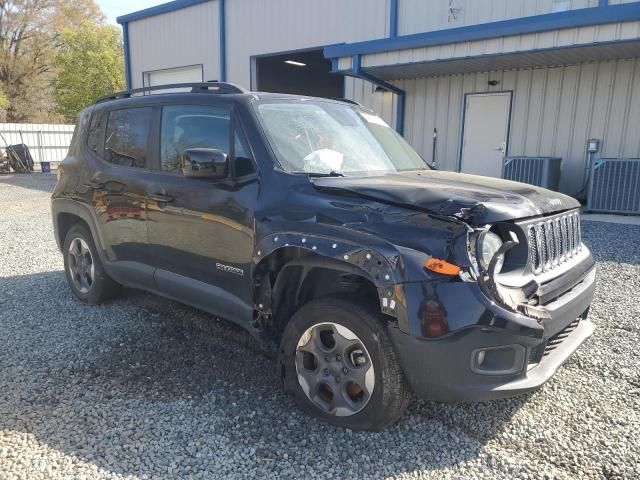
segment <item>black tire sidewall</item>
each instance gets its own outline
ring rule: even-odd
[[[331,424],[355,430],[380,430],[397,419],[392,410],[388,408],[392,397],[399,393],[387,391],[388,378],[392,373],[390,362],[395,359],[389,359],[380,341],[389,342],[385,327],[370,310],[346,301],[311,301],[303,306],[289,321],[283,335],[281,342],[279,363],[285,389],[304,411]],[[307,397],[298,381],[295,360],[297,343],[304,332],[314,325],[328,322],[337,323],[351,330],[365,346],[373,364],[375,380],[374,391],[368,403],[360,412],[350,416],[341,417],[330,415],[319,408]]]

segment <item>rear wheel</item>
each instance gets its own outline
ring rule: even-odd
[[[63,246],[65,274],[72,291],[80,300],[92,304],[97,304],[117,295],[120,286],[106,273],[98,255],[90,232],[84,225],[76,224],[67,233]]]
[[[280,360],[285,388],[305,411],[332,424],[356,430],[381,430],[398,419],[409,404],[411,395],[380,315],[366,306],[339,299],[321,299],[306,304],[295,314],[287,325],[281,343]]]

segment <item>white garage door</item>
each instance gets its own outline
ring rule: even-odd
[[[173,84],[195,82],[203,82],[203,72],[201,64],[194,66],[182,67],[145,72],[144,75],[144,86],[153,86]]]

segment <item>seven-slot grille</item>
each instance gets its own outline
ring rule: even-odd
[[[534,273],[539,273],[550,270],[568,260],[579,252],[581,248],[581,241],[580,220],[578,211],[542,221],[529,226],[528,238],[530,257]]]

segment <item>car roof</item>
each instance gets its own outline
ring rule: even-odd
[[[213,98],[224,98],[243,101],[284,99],[293,100],[311,100],[360,105],[351,100],[336,98],[325,98],[281,93],[248,91],[243,88],[233,84],[224,82],[203,82],[201,83],[189,83],[162,85],[121,91],[99,98],[92,107],[103,106],[110,109],[116,107],[121,108],[126,105],[151,102],[158,103],[166,102],[172,103],[180,99],[190,98],[202,101],[204,97]],[[184,89],[184,91],[176,91],[176,89]]]

